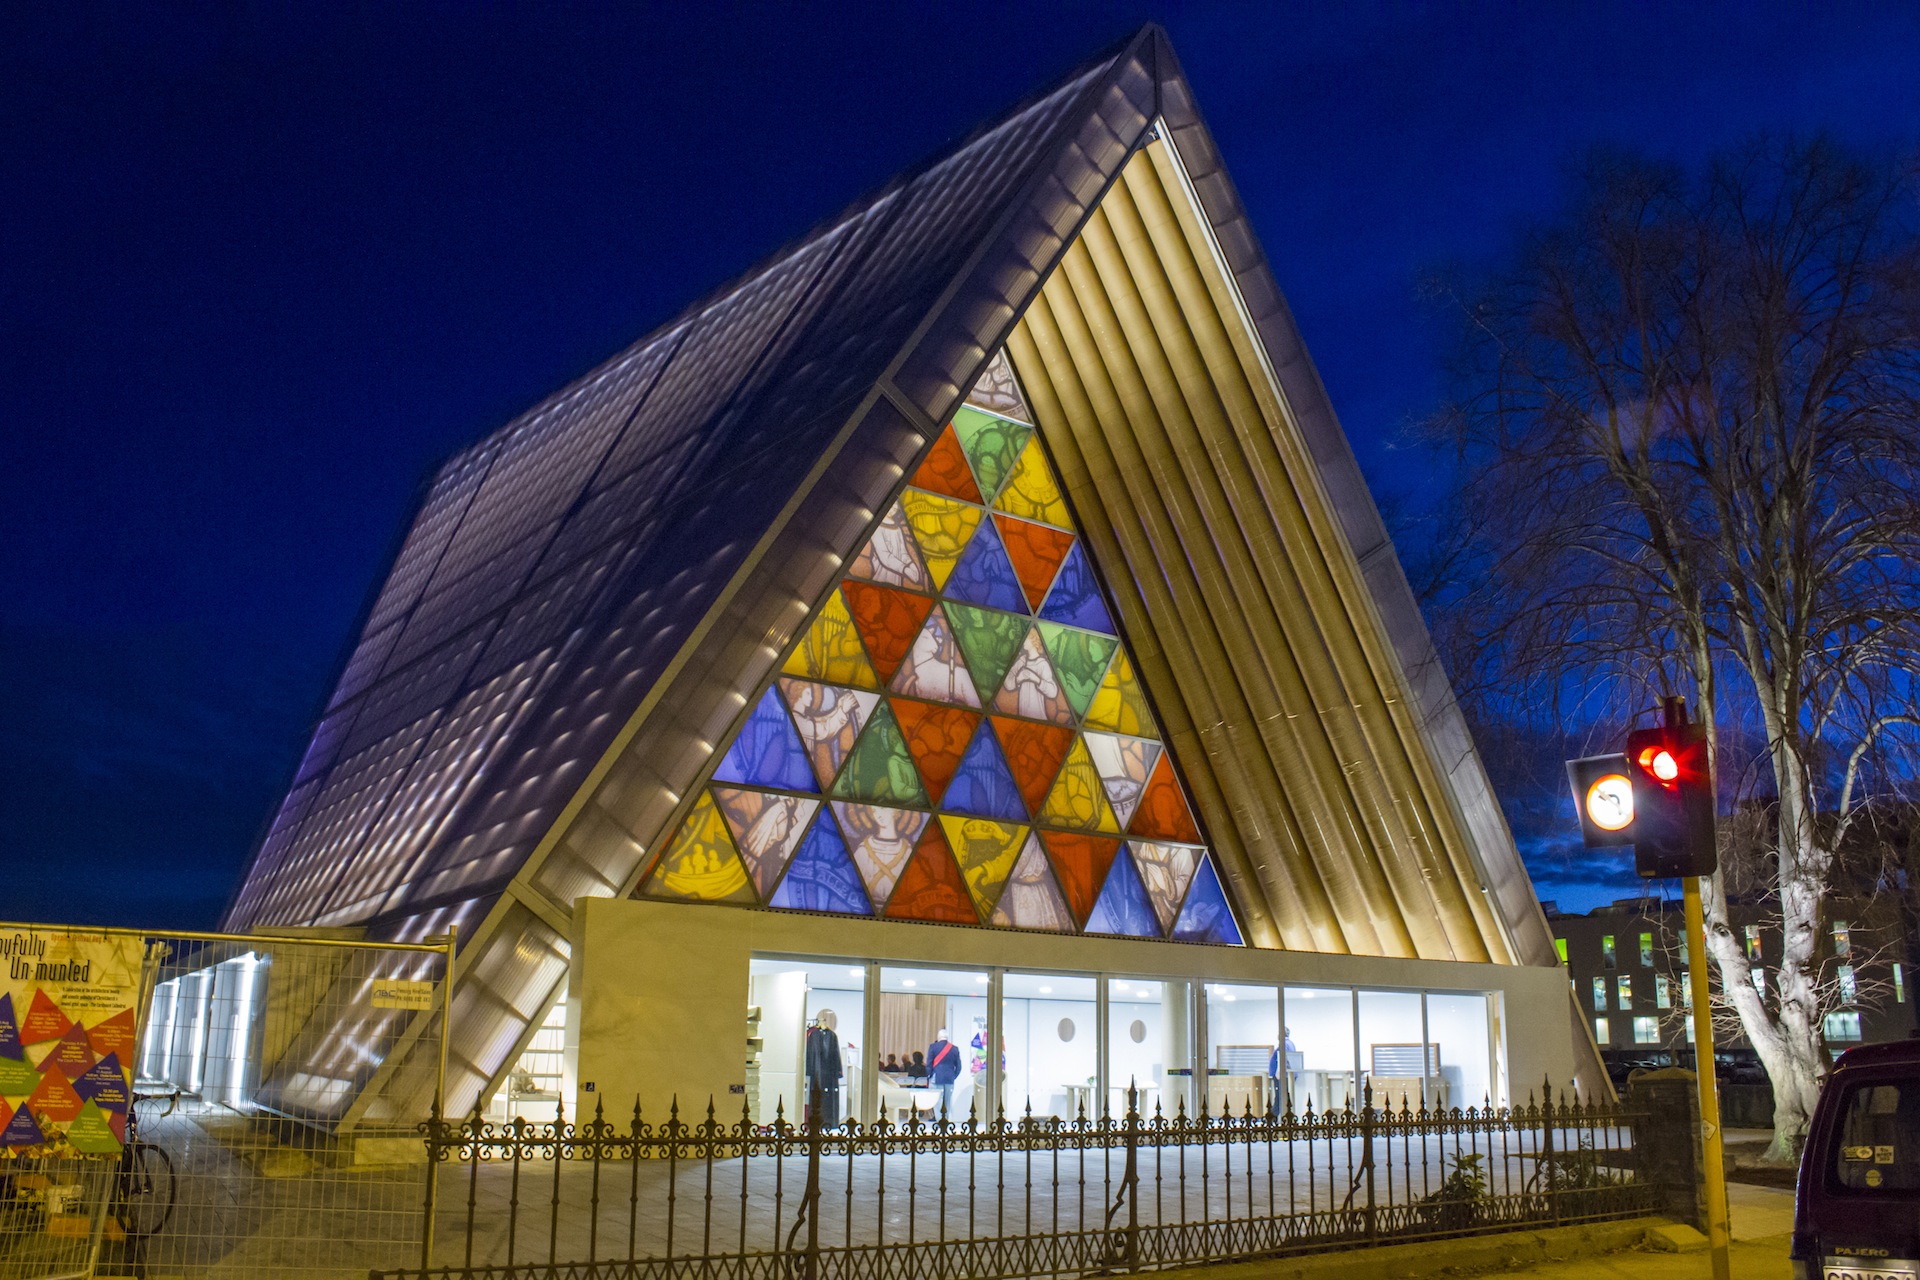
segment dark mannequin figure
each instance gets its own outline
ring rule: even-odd
[[[818,1090],[820,1125],[826,1129],[840,1124],[841,1086],[843,1071],[842,1055],[836,1029],[837,1018],[833,1011],[822,1009],[816,1019],[816,1025],[809,1029],[805,1045],[805,1073],[809,1099]]]

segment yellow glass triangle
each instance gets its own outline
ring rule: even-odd
[[[1129,656],[1123,647],[1115,657],[1092,700],[1085,721],[1086,727],[1139,737],[1155,737],[1154,724],[1144,696],[1135,678]]]
[[[985,515],[982,509],[956,499],[910,488],[902,496],[901,503],[936,590],[943,590],[952,571]]]
[[[995,504],[995,508],[1009,514],[1066,529],[1073,528],[1064,500],[1048,466],[1037,439],[1029,439],[1015,467]]]
[[[705,901],[728,901],[752,904],[755,898],[746,869],[732,841],[721,812],[709,794],[703,790],[695,806],[648,878],[646,890],[648,895]]]
[[[834,684],[877,690],[879,681],[860,641],[849,609],[837,588],[815,617],[801,641],[791,653],[782,668],[783,674]]]
[[[1077,736],[1037,817],[1038,821],[1046,825],[1119,835],[1120,829],[1083,736]]]
[[[957,815],[942,815],[940,819],[943,831],[959,865],[980,916],[984,919],[991,915],[1011,873],[1028,830],[1024,825]]]

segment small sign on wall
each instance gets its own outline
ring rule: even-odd
[[[433,1008],[435,985],[432,981],[396,979],[383,979],[376,982],[373,988],[371,1002],[373,1007],[379,1009],[418,1010],[429,1010]]]

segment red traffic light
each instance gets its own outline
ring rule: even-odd
[[[1641,750],[1637,758],[1638,765],[1655,779],[1671,788],[1678,780],[1682,772],[1680,764],[1673,752],[1663,747],[1649,746]]]
[[[1665,724],[1628,734],[1627,753],[1634,803],[1632,834],[1638,873],[1644,877],[1694,876],[1711,874],[1716,864],[1714,836],[1714,797],[1705,726],[1688,722],[1677,698],[1668,704]]]

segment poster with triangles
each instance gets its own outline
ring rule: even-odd
[[[131,1087],[131,1066],[137,1040],[136,1016],[143,957],[140,939],[95,931],[28,928],[0,937],[0,964],[5,965],[0,990],[0,1105],[6,1108],[5,1126],[0,1128],[0,1159],[49,1156],[118,1157]]]
[[[941,428],[780,657],[776,677],[751,695],[739,721],[717,748],[710,777],[657,847],[637,892],[647,897],[1055,933],[1092,933],[1241,946],[1233,909],[1100,578],[1039,434],[1018,406],[968,404]]]

